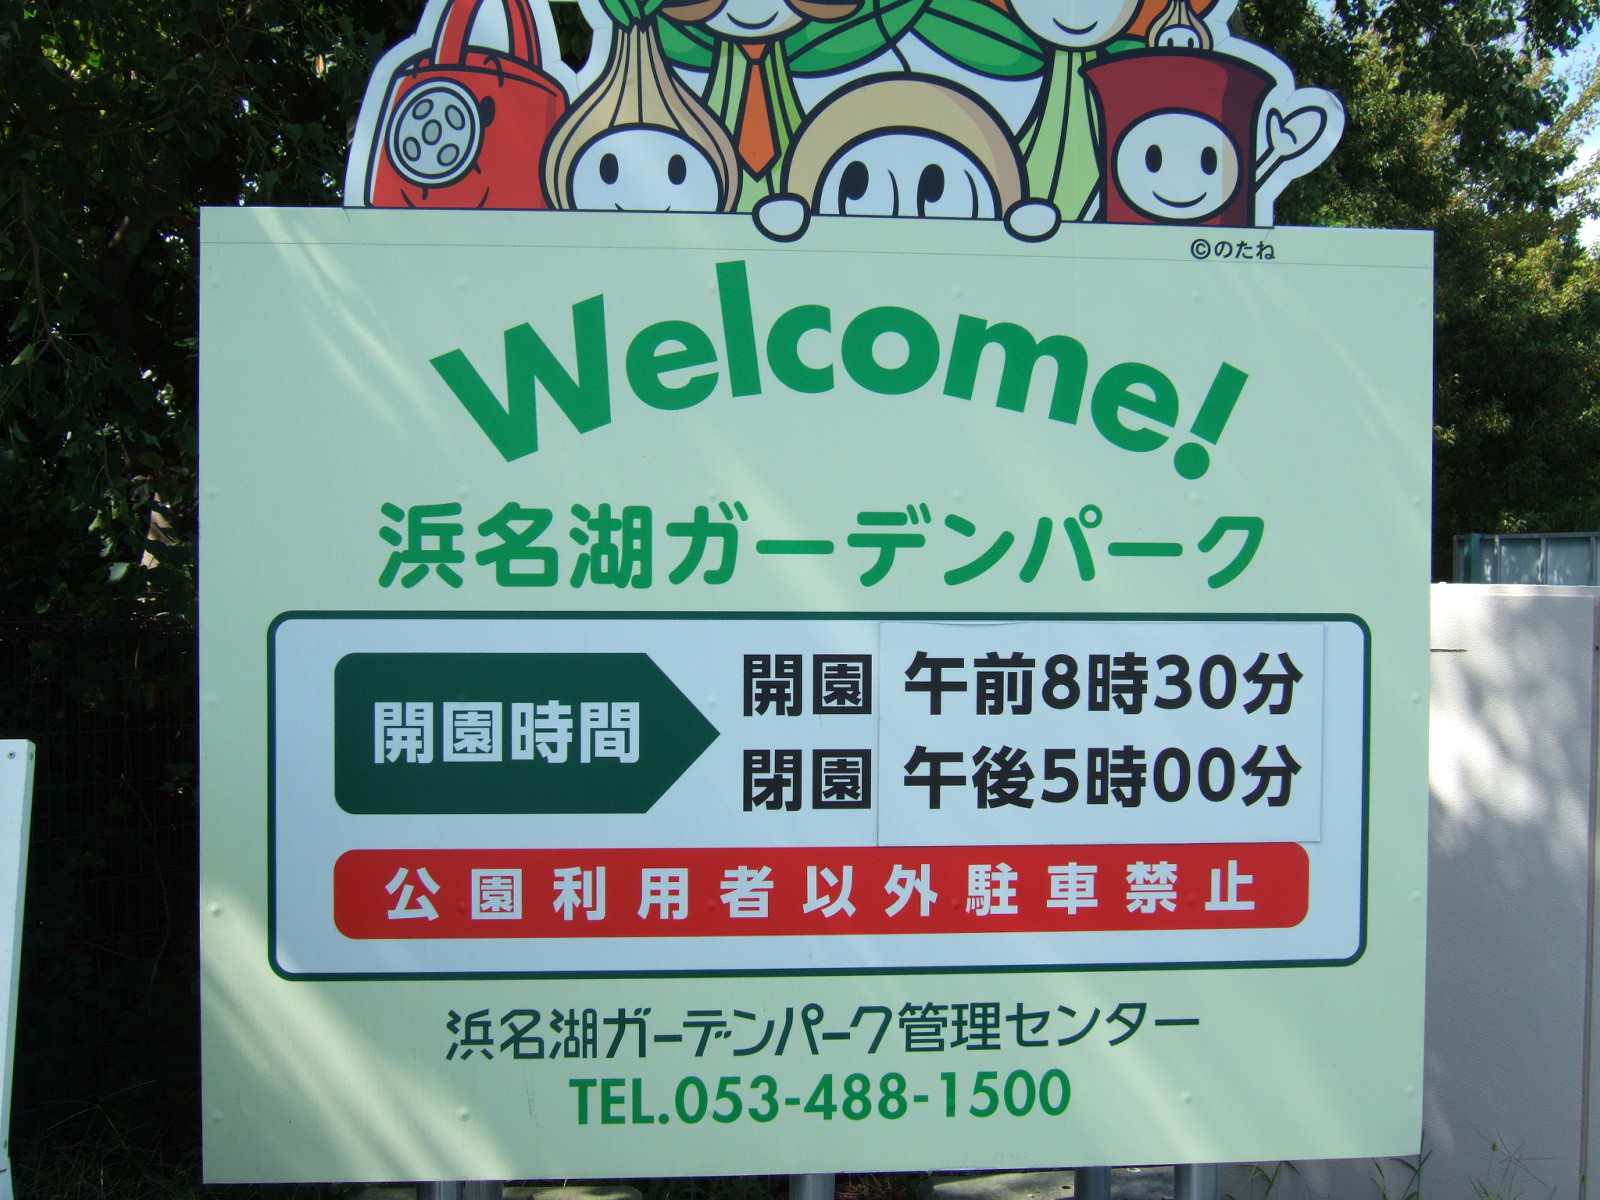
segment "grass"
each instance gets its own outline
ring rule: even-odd
[[[1511,1149],[1495,1141],[1490,1148],[1490,1168],[1488,1178],[1482,1183],[1474,1182],[1473,1186],[1478,1200],[1528,1200],[1530,1185],[1536,1189],[1530,1194],[1552,1200],[1558,1190],[1544,1181],[1532,1170],[1521,1146]]]

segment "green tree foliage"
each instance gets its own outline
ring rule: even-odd
[[[1459,532],[1600,529],[1600,260],[1581,241],[1582,222],[1597,212],[1595,167],[1571,169],[1600,109],[1600,87],[1592,61],[1558,74],[1550,53],[1572,47],[1596,19],[1594,3],[1485,0],[1378,5],[1346,0],[1330,9],[1300,0],[1258,0],[1242,8],[1240,25],[1294,63],[1301,81],[1328,87],[1345,97],[1348,130],[1331,163],[1293,185],[1276,209],[1286,224],[1419,228],[1436,231],[1434,573],[1449,578],[1451,537]]]
[[[24,1],[0,15],[0,288],[6,325],[0,372],[0,512],[6,513],[5,564],[0,573],[0,614],[188,607],[193,582],[198,206],[246,203],[325,204],[336,202],[349,126],[373,58],[416,23],[410,0],[328,3],[192,0],[133,5],[117,0]]]

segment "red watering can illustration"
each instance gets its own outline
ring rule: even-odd
[[[542,69],[538,33],[529,0],[504,0],[510,47],[502,50],[470,44],[471,30],[485,0],[450,0],[444,5],[431,47],[400,64],[390,82],[369,158],[367,203],[376,207],[543,209],[549,207],[539,165],[551,129],[567,107],[563,88]]]

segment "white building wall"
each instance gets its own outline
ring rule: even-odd
[[[1595,1023],[1596,656],[1600,589],[1585,587],[1436,585],[1432,590],[1431,796],[1424,1147],[1427,1156],[1418,1177],[1422,1200],[1472,1200],[1476,1197],[1583,1200],[1588,1162],[1600,1163],[1600,1105],[1592,1104],[1591,1034]],[[1414,1187],[1410,1165],[1354,1161],[1295,1164],[1278,1172],[1272,1200],[1402,1198]],[[1264,1175],[1234,1166],[1223,1171],[1222,1192],[1242,1199],[1265,1195]],[[1265,1062],[1241,1068],[1272,1070]]]

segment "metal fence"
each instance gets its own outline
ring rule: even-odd
[[[1572,533],[1480,534],[1457,535],[1454,540],[1454,581],[1460,583],[1478,583],[1588,585],[1600,584],[1600,533],[1576,532]]]
[[[0,737],[26,737],[38,745],[21,970],[13,1120],[16,1144],[81,1119],[193,1128],[198,1125],[197,866],[195,639],[191,626],[172,620],[112,621],[38,619],[0,623]]]

